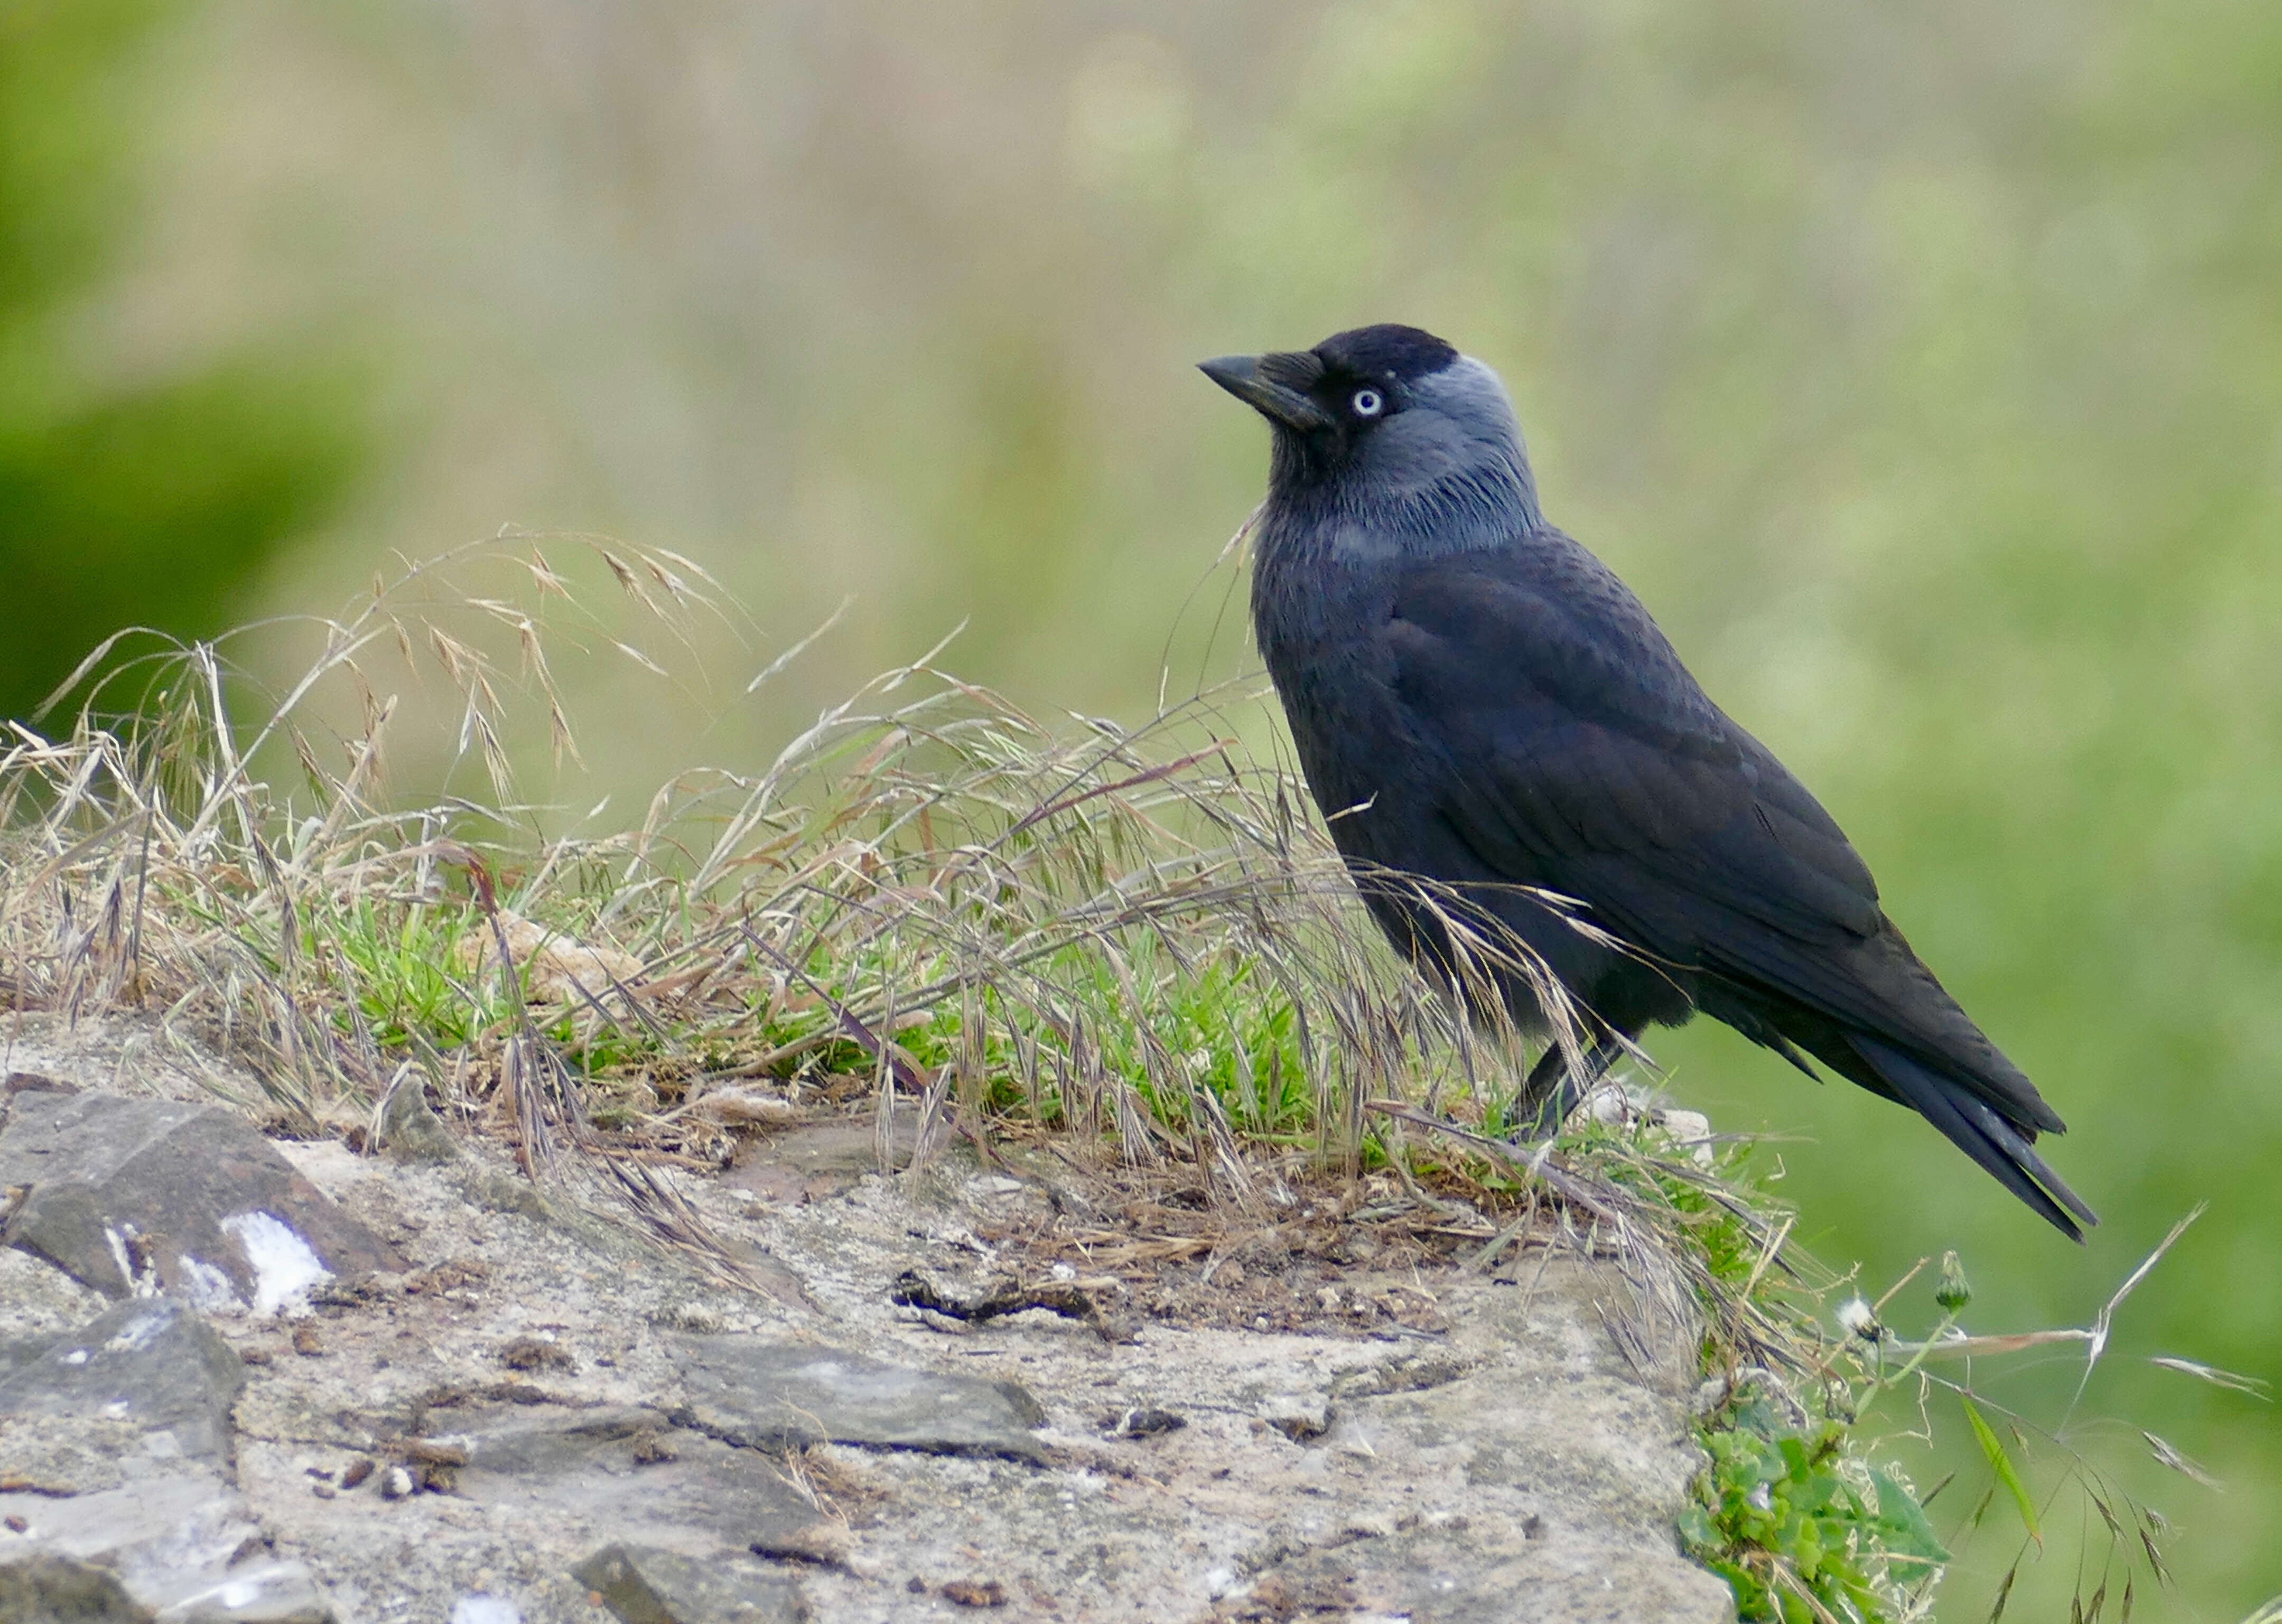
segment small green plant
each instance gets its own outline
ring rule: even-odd
[[[1980,1531],[1992,1506],[2008,1503],[2018,1519],[2022,1548],[1999,1588],[1991,1618],[2001,1617],[2023,1558],[2043,1548],[2051,1496],[2032,1487],[2031,1459],[2045,1455],[2107,1535],[2105,1553],[2080,1571],[2076,1616],[2095,1621],[2111,1597],[2130,1619],[2138,1568],[2162,1583],[2164,1520],[2077,1450],[2069,1422],[2109,1343],[2115,1313],[2200,1214],[2186,1216],[2115,1290],[2092,1325],[1998,1335],[1969,1335],[1958,1322],[1973,1296],[1957,1254],[1943,1256],[1931,1291],[1938,1318],[1922,1341],[1904,1340],[1882,1322],[1882,1311],[1931,1260],[1924,1258],[1874,1305],[1853,1294],[1851,1279],[1812,1281],[1812,1259],[1787,1251],[1781,1268],[1758,1268],[1718,1322],[1735,1326],[1758,1317],[1768,1333],[1753,1351],[1706,1344],[1706,1366],[1727,1370],[1720,1402],[1698,1423],[1697,1438],[1708,1458],[1679,1525],[1684,1548],[1729,1581],[1743,1624],[1899,1624],[1926,1617],[1948,1552],[1925,1507],[1951,1478],[1921,1498],[1900,1471],[1875,1459],[1902,1438],[1930,1445],[1940,1417],[1954,1415],[1988,1472],[1986,1485],[1970,1510],[1957,1512],[1947,1539]],[[1971,1384],[1972,1362],[2067,1347],[2084,1349],[2084,1377],[2058,1426],[2039,1426]],[[2157,1364],[2231,1390],[2261,1393],[2262,1384],[2191,1361],[2161,1357]],[[1905,1432],[1873,1436],[1871,1417],[1883,1406],[1912,1412]],[[2150,1434],[2154,1458],[2193,1478],[2200,1470]],[[1843,1288],[1835,1340],[1820,1329],[1815,1309]],[[1727,1188],[1754,1201],[1764,1194],[1741,1176]],[[1966,1364],[1964,1380],[1940,1373],[1950,1364]]]
[[[1922,1588],[1950,1559],[1913,1491],[1898,1474],[1854,1457],[1845,1424],[1774,1391],[1771,1376],[1747,1378],[1697,1430],[1710,1460],[1680,1521],[1682,1541],[1689,1554],[1727,1580],[1735,1595],[1739,1620],[1805,1624],[1833,1618],[1861,1624],[1888,1624],[1907,1615],[1906,1590]]]

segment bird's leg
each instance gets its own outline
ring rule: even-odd
[[[1579,1067],[1571,1068],[1564,1046],[1556,1041],[1534,1064],[1516,1097],[1507,1119],[1517,1138],[1546,1138],[1555,1136],[1568,1116],[1595,1084],[1603,1076],[1623,1053],[1623,1045],[1603,1036],[1594,1039],[1583,1048]]]

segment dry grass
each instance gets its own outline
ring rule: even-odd
[[[920,1100],[923,1158],[958,1122],[1012,1117],[1109,1145],[1129,1165],[1191,1162],[1239,1204],[1260,1199],[1247,1146],[1282,1146],[1352,1169],[1370,1138],[1366,1102],[1391,1096],[1442,1110],[1508,1089],[1511,1046],[1471,1034],[1362,926],[1351,888],[1288,773],[1241,755],[1207,696],[1129,732],[1099,722],[1055,728],[921,659],[827,712],[758,774],[693,770],[658,789],[637,827],[594,838],[532,836],[542,816],[516,803],[508,743],[531,708],[559,757],[578,750],[550,658],[549,607],[586,642],[659,662],[588,612],[543,555],[487,548],[411,567],[321,633],[321,653],[257,725],[218,645],[177,648],[111,666],[65,733],[17,727],[0,766],[0,987],[18,1009],[141,1009],[249,1061],[275,1115],[307,1128],[371,1106],[413,1065],[451,1101],[491,1112],[535,1166],[554,1133],[598,1123],[669,1153],[699,1154],[752,1091],[833,1093],[852,1077]],[[385,769],[406,722],[399,689],[443,679],[455,758],[481,765],[493,798],[397,803]],[[687,561],[585,544],[640,615],[674,642],[695,615],[726,615]],[[525,577],[522,600],[461,579],[506,566]],[[1511,956],[1477,937],[1481,972]]]
[[[71,727],[48,737],[19,726],[0,765],[0,989],[17,1010],[138,1011],[244,1061],[267,1092],[247,1105],[295,1131],[363,1131],[391,1088],[423,1085],[455,1116],[511,1144],[526,1174],[609,1193],[676,1244],[726,1258],[660,1166],[710,1167],[772,1112],[827,1106],[917,1110],[919,1164],[957,1136],[1039,1135],[1075,1165],[1194,1184],[1222,1227],[1279,1222],[1310,1181],[1393,1180],[1393,1194],[1343,1202],[1475,1251],[1564,1235],[1635,1271],[1643,1314],[1680,1325],[1707,1312],[1743,1358],[1795,1358],[1757,1287],[1790,1267],[1765,1208],[1652,1133],[1595,1131],[1521,1161],[1480,1127],[1514,1087],[1518,1042],[1470,1025],[1385,948],[1289,771],[1244,754],[1209,694],[1129,730],[1094,720],[1051,725],[921,658],[827,711],[761,772],[688,771],[656,790],[636,826],[598,836],[534,835],[547,815],[517,803],[513,742],[543,733],[557,761],[579,749],[555,666],[583,655],[687,663],[705,621],[734,626],[737,613],[687,560],[578,538],[498,542],[406,567],[336,619],[306,624],[316,646],[303,676],[273,700],[232,673],[229,640],[126,659],[116,639],[74,677]],[[405,753],[482,773],[489,797],[402,801],[388,765]],[[1534,967],[1452,914],[1475,976]]]

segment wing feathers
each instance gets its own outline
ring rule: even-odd
[[[1874,880],[1834,820],[1770,753],[1709,702],[1635,600],[1583,549],[1556,536],[1532,538],[1530,548],[1421,563],[1405,573],[1380,639],[1380,657],[1423,751],[1434,758],[1431,786],[1448,820],[1490,870],[1582,898],[1611,929],[1659,961],[1735,983],[1742,998],[1711,1000],[1713,1011],[1797,1006],[1811,1042],[1771,1014],[1743,1030],[1797,1060],[1797,1042],[1850,1075],[1868,1071],[2045,1216],[2072,1235],[2092,1216],[2029,1146],[2038,1130],[2060,1131],[2060,1119],[1939,985],[1882,913]]]
[[[2097,1217],[2036,1153],[2027,1138],[1982,1100],[1898,1051],[1869,1037],[1856,1035],[1851,1041],[1862,1058],[1894,1087],[1896,1093],[2021,1200],[2075,1240],[2083,1239],[2080,1225],[2097,1224]]]

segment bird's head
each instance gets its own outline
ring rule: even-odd
[[[1403,503],[1463,494],[1471,506],[1486,497],[1517,501],[1535,522],[1535,495],[1514,413],[1502,385],[1493,369],[1421,329],[1385,323],[1339,333],[1308,351],[1221,357],[1200,364],[1207,377],[1260,412],[1272,428],[1271,498],[1334,497],[1342,506]]]

